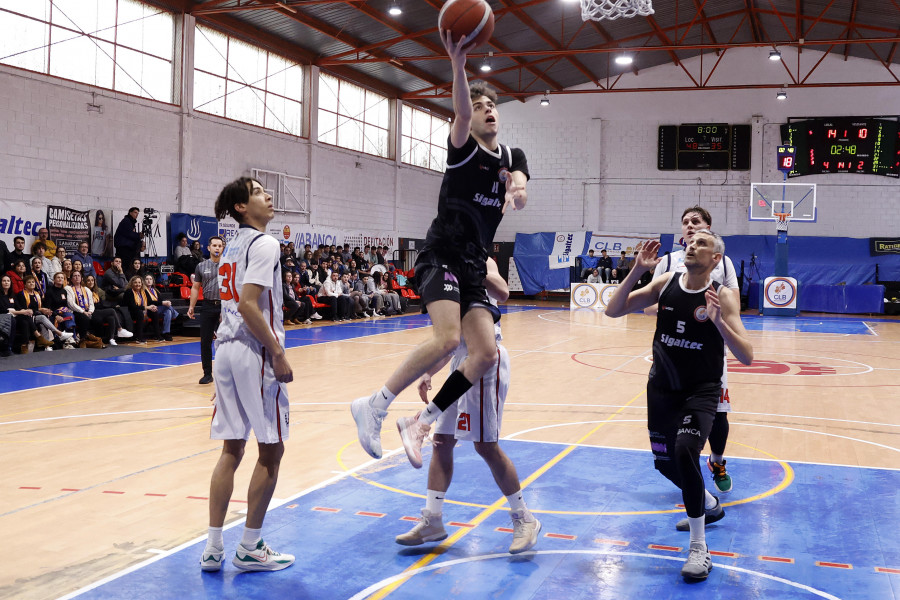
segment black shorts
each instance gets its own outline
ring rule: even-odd
[[[679,392],[657,388],[648,383],[647,390],[648,426],[652,452],[657,460],[673,460],[676,439],[681,438],[683,443],[696,447],[697,451],[701,452],[711,430],[715,417],[721,391],[721,383],[712,383],[703,385],[686,392]]]
[[[432,251],[424,251],[416,257],[415,274],[421,299],[422,312],[427,313],[428,304],[437,300],[449,300],[460,304],[460,319],[472,308],[485,308],[491,311],[495,323],[500,319],[500,311],[490,301],[483,283],[486,273],[486,267],[483,260],[480,264],[476,261],[462,261],[454,262],[446,261]]]

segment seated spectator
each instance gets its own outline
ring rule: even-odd
[[[55,326],[62,331],[74,332],[75,328],[75,323],[72,311],[69,307],[66,288],[67,283],[62,272],[59,272],[54,275],[52,285],[48,288],[44,298],[45,307],[52,311],[52,315],[49,317]],[[66,345],[74,347],[75,339],[69,341]]]
[[[32,338],[35,327],[30,315],[24,310],[16,309],[16,294],[13,290],[11,277],[7,274],[3,274],[0,278],[0,315],[9,315],[13,321],[9,324],[8,336],[0,334],[0,356],[7,357],[14,351],[18,354],[23,346],[26,353],[28,348],[28,340]]]
[[[74,259],[72,261],[72,274],[78,272],[82,274],[82,282],[84,277],[84,269],[83,264],[80,260]],[[70,275],[70,281],[71,279],[71,273]]]
[[[136,276],[142,279],[146,274],[146,270],[142,261],[140,258],[134,258],[124,271],[125,278],[129,281]]]
[[[55,257],[57,248],[56,244],[48,238],[49,233],[47,227],[41,227],[38,232],[38,238],[32,245],[32,254],[35,254],[35,246],[40,243],[43,243],[45,247],[45,256],[51,259]]]
[[[629,270],[629,261],[626,256],[625,251],[621,251],[620,256],[617,261],[616,266],[612,272],[612,278],[615,283],[619,283],[626,277]]]
[[[51,350],[56,341],[66,341],[74,338],[73,334],[59,330],[50,319],[53,314],[51,310],[44,306],[42,297],[37,289],[35,276],[28,274],[24,278],[25,289],[16,295],[16,309],[25,311],[32,318],[35,328],[34,334],[36,346],[42,347],[46,350]]]
[[[587,281],[589,283],[594,283],[598,284],[602,282],[602,278],[600,276],[599,270],[595,268],[591,272],[589,276],[588,274]]]
[[[13,270],[14,262],[20,259],[25,260],[26,265],[30,265],[31,255],[24,252],[25,244],[25,239],[21,236],[14,236],[14,248],[9,254],[6,260],[6,271]]]
[[[401,314],[402,312],[399,294],[391,290],[388,285],[387,278],[382,276],[382,273],[376,271],[373,276],[378,293],[382,295],[385,306],[387,307],[384,312],[385,315]]]
[[[122,301],[124,292],[128,286],[128,282],[122,269],[122,259],[116,256],[112,261],[109,267],[105,272],[100,282],[100,287],[106,292],[106,300],[116,305]]]
[[[133,333],[124,327],[130,320],[130,315],[125,307],[120,307],[114,302],[108,300],[105,290],[97,284],[95,275],[89,275],[84,278],[83,283],[84,287],[90,290],[95,308],[97,310],[108,308],[114,311],[116,319],[116,337],[124,339],[133,337]],[[113,340],[109,345],[116,345]]]
[[[601,252],[601,256],[598,261],[597,267],[604,282],[607,283],[611,281],[612,277],[611,273],[612,271],[612,258],[608,256],[607,252],[604,248]]]
[[[24,277],[27,273],[27,267],[25,259],[14,259],[12,267],[7,273],[11,280],[13,294],[21,292],[24,288]]]
[[[156,287],[153,275],[147,274],[143,276],[145,289],[150,298],[151,305],[155,306],[162,322],[161,329],[162,336],[157,336],[157,341],[173,341],[171,334],[171,322],[178,317],[177,311],[173,308],[171,300],[162,300],[159,291]]]
[[[123,296],[125,305],[128,309],[134,326],[135,342],[141,346],[147,343],[145,335],[145,320],[149,318],[156,339],[161,338],[160,325],[160,314],[155,305],[151,304],[150,298],[144,287],[142,276],[135,275],[128,280],[128,290]]]
[[[64,271],[64,264],[66,260],[70,260],[72,263],[72,257],[67,257],[67,252],[64,246],[57,246],[56,255],[51,261],[51,267],[53,272],[47,271],[46,265],[44,269],[48,277],[51,281],[56,272]]]
[[[343,297],[349,298],[350,304],[350,315],[354,318],[361,318],[370,317],[375,314],[369,311],[367,299],[361,292],[354,290],[349,280],[349,272],[340,276],[341,288],[341,293]]]
[[[93,258],[90,253],[89,249],[90,247],[88,241],[83,241],[79,243],[78,250],[72,255],[73,265],[73,270],[76,261],[80,261],[83,268],[83,277],[90,275],[96,275],[93,263]]]
[[[51,281],[43,271],[43,259],[39,256],[33,256],[31,263],[31,270],[30,274],[34,276],[36,281],[36,286],[41,295],[44,295],[51,284]],[[40,247],[38,247],[38,252],[40,252]]]
[[[41,262],[41,270],[48,278],[52,279],[52,275],[61,270],[60,261],[56,258],[52,259],[46,256],[46,246],[40,242],[36,242],[33,246],[33,252],[30,264],[34,274],[34,264],[36,260]],[[42,278],[37,276],[39,281],[39,287]]]
[[[73,264],[71,259],[65,258],[61,263],[61,272],[65,275],[65,279],[67,283],[70,279],[73,268]],[[61,246],[59,249],[62,250]]]
[[[311,323],[309,309],[309,305],[300,302],[293,284],[294,273],[286,269],[282,271],[283,281],[282,289],[283,293],[283,315],[284,323],[298,325]]]
[[[588,275],[590,275],[593,270],[597,268],[599,258],[594,256],[594,250],[590,249],[587,256],[583,255],[580,256],[582,268],[579,280],[585,281]]]
[[[206,259],[203,253],[202,246],[199,240],[195,240],[191,245],[190,251],[195,260],[201,262]]]
[[[104,338],[108,344],[113,346],[118,345],[115,338],[118,327],[117,312],[112,308],[101,308],[95,304],[93,292],[83,285],[81,272],[74,270],[70,284],[66,289],[69,306],[73,314],[78,335],[80,348],[104,348]],[[95,332],[100,334],[99,338]]]
[[[173,252],[173,263],[177,263],[180,258],[186,256],[191,256],[191,251],[188,245],[189,241],[185,233],[181,232],[176,237],[176,245]]]
[[[318,299],[320,303],[328,304],[332,311],[332,320],[335,322],[345,321],[349,318],[350,304],[349,297],[342,296],[338,272],[333,272],[324,282],[320,290]]]
[[[384,296],[377,291],[372,277],[368,274],[361,274],[354,283],[354,289],[364,295],[367,299],[368,305],[375,315],[380,316],[384,316],[384,310],[385,300]]]

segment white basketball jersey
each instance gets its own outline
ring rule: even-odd
[[[467,347],[464,339],[461,337],[459,346],[454,350],[453,357],[460,360],[460,363],[467,355]],[[502,334],[499,320],[494,324],[495,334],[495,340],[498,346],[502,343]],[[493,306],[497,307],[498,305],[497,301],[488,294],[488,298]]]
[[[735,271],[732,261],[727,256],[723,256],[722,260],[716,265],[711,274],[711,279],[729,288],[734,289],[738,287]],[[682,273],[687,271],[684,265],[685,250],[681,250],[662,257],[656,267],[653,274],[654,278],[671,271]]]
[[[264,288],[258,303],[266,322],[283,348],[285,341],[282,305],[282,281],[279,258],[281,254],[278,240],[249,226],[241,226],[237,234],[227,245],[219,263],[218,278],[221,303],[221,321],[216,332],[217,344],[232,341],[240,341],[257,350],[262,350],[262,345],[248,328],[238,310],[238,305],[244,284],[255,284]]]

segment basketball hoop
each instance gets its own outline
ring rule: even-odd
[[[610,20],[614,20],[620,17],[629,18],[637,16],[647,16],[654,13],[651,0],[581,0],[582,14],[583,21],[591,20],[598,21],[605,19]]]
[[[776,230],[779,232],[787,232],[790,213],[782,213],[776,212],[772,214],[776,219]]]

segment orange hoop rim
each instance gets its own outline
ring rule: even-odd
[[[783,213],[775,212],[773,214],[779,222],[786,222],[790,215],[790,213]]]

